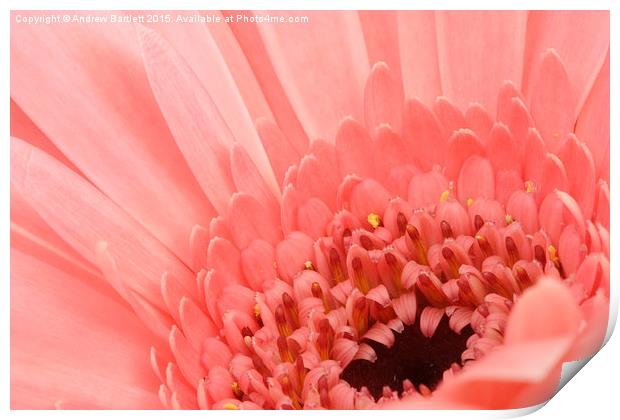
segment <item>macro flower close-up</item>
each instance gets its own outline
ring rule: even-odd
[[[56,23],[53,12],[12,11],[11,16],[11,138],[10,142],[11,248],[11,409],[507,409],[533,406],[551,399],[558,387],[563,364],[592,356],[602,346],[608,325],[610,292],[609,11],[242,11],[68,12]]]

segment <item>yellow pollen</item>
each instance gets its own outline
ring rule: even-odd
[[[239,408],[236,404],[232,403],[228,402],[230,403],[225,403],[222,407],[223,409],[230,410],[238,410]]]
[[[308,260],[304,264],[305,269],[310,270],[315,270],[314,266],[312,262]]]
[[[473,205],[474,201],[472,198],[468,198],[467,201],[467,206],[470,207]]]
[[[370,225],[375,229],[382,223],[381,219],[379,215],[374,213],[370,213],[367,217],[367,220]]]
[[[254,314],[256,317],[260,316],[261,311],[260,308],[259,304],[255,304],[254,309]]]
[[[449,191],[450,190],[446,190],[442,192],[440,196],[440,202],[444,202],[448,199],[450,194]]]
[[[513,217],[509,214],[506,214],[505,219],[507,224],[510,224],[514,222],[514,221]]]
[[[528,180],[528,181],[525,182],[525,191],[528,193],[532,193],[534,190],[534,186],[533,182]]]
[[[552,260],[556,258],[556,254],[557,250],[556,249],[553,245],[549,245],[548,250],[549,253]]]
[[[248,336],[244,336],[243,338],[244,342],[247,347],[251,347],[252,345],[252,337]],[[235,385],[236,383],[233,383],[233,387]]]

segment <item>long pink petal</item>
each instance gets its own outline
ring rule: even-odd
[[[401,55],[399,49],[398,16],[396,11],[380,11],[374,10],[370,11],[360,10],[358,14],[364,36],[369,62],[371,66],[379,62],[384,62],[394,71],[396,81],[402,92],[401,63]]]
[[[609,172],[610,160],[609,156],[610,138],[610,102],[609,49],[605,61],[605,62],[577,119],[575,130],[577,136],[588,145],[595,163],[597,176],[604,179],[609,182]]]
[[[536,65],[536,70],[532,73],[531,90],[529,97],[529,105],[533,119],[537,128],[545,142],[546,149],[554,153],[561,147],[574,124],[575,95],[570,80],[560,57],[555,50],[546,50],[539,58]]]
[[[609,11],[531,11],[528,18],[527,41],[525,52],[525,62],[522,87],[528,98],[533,92],[533,65],[541,54],[549,48],[555,49],[562,58],[575,93],[575,107],[572,116],[576,116],[586,99],[604,61],[609,45]]]
[[[497,92],[504,81],[509,80],[519,83],[522,73],[526,32],[527,12],[507,11],[437,11],[436,15],[438,55],[443,94],[453,100],[455,104],[463,109],[471,102],[479,102],[488,110],[496,110]]]
[[[14,100],[61,151],[96,185],[183,259],[189,263],[189,248],[187,238],[194,223],[206,225],[213,212],[173,141],[152,96],[144,71],[134,30],[130,25],[120,25],[113,31],[102,25],[71,24],[67,25],[14,26],[12,32],[11,61],[12,65],[11,94]],[[72,116],[70,124],[66,123],[68,116]]]
[[[195,290],[193,275],[168,249],[93,186],[49,156],[18,139],[13,138],[11,144],[11,172],[14,185],[55,232],[91,263],[96,263],[96,246],[101,241],[107,241],[112,255],[116,260],[121,278],[129,288],[143,295],[159,308],[165,308],[160,292],[159,280],[163,272],[168,271],[181,283],[186,290]]]
[[[165,36],[171,47],[187,65],[196,78],[196,84],[190,87],[202,86],[217,106],[224,122],[229,127],[234,138],[252,155],[262,175],[268,177],[270,172],[267,158],[257,135],[253,122],[257,118],[273,118],[258,86],[252,86],[253,94],[243,96],[238,84],[234,77],[233,71],[242,71],[241,80],[250,82],[254,79],[251,71],[236,41],[226,25],[176,24],[156,24],[157,32]],[[238,53],[237,59],[227,64],[224,54],[230,54],[235,51]],[[252,109],[252,114],[248,105],[259,106],[261,111]],[[214,33],[213,28],[219,28],[217,41]],[[255,99],[248,103],[245,99]]]
[[[332,140],[339,122],[344,116],[351,115],[358,120],[362,119],[363,87],[370,70],[361,27],[358,17],[354,12],[304,12],[292,14],[308,16],[309,22],[305,23],[301,31],[297,25],[288,24],[276,25],[257,25],[273,67],[295,112],[309,137],[313,139],[319,137]],[[290,16],[292,12],[286,12],[286,16]],[[273,11],[273,15],[282,14]]]
[[[442,95],[441,82],[437,54],[437,47],[434,11],[398,11],[398,39],[400,51],[401,68],[404,92],[407,99],[417,98],[426,105],[430,106],[438,95]]]
[[[243,52],[228,25],[224,24],[192,24],[180,23],[174,24],[161,22],[154,24],[149,24],[165,37],[186,61],[217,103],[235,110],[238,105],[239,96],[232,93],[237,90],[253,120],[260,117],[272,118],[271,111]],[[212,16],[216,15],[223,19],[222,13],[217,11],[201,12],[188,11],[178,13],[189,19],[197,14]],[[241,127],[247,129],[241,119],[247,116],[224,112],[226,118],[237,118],[242,122]],[[230,126],[231,121],[226,120]]]
[[[21,138],[38,148],[44,151],[60,161],[74,171],[79,173],[79,170],[69,160],[51,141],[32,121],[18,105],[11,98],[10,103],[10,132],[11,136]]]
[[[132,312],[110,289],[104,291],[78,278],[16,250],[11,251],[11,409],[53,409],[56,403],[65,408],[134,409],[160,409],[157,393],[157,379],[150,368],[148,353],[150,344],[158,342],[156,338],[145,329]]]
[[[380,124],[385,123],[397,129],[401,126],[401,115],[403,103],[403,92],[396,74],[383,62],[379,62],[374,64],[369,77],[366,83],[364,94],[364,115],[366,126],[368,130],[373,130]]]
[[[235,188],[229,163],[228,149],[234,142],[234,135],[210,95],[200,84],[196,76],[183,59],[155,32],[142,27],[138,29],[139,37],[148,77],[159,105],[176,141],[184,155],[192,171],[211,202],[221,215],[225,214],[226,205]]]
[[[12,186],[10,192],[11,222],[10,226],[11,242],[11,247],[41,260],[45,261],[57,268],[77,277],[84,275],[98,278],[104,287],[109,287],[98,272],[96,267],[77,252],[54,231],[28,203],[18,188]]]

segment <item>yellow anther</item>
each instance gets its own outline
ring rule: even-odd
[[[534,190],[534,184],[533,182],[528,180],[528,181],[525,182],[525,191],[528,193],[532,193]]]
[[[382,222],[380,217],[379,215],[374,213],[370,213],[367,217],[367,220],[370,225],[375,229],[380,226]]]
[[[554,260],[556,259],[556,255],[557,251],[555,247],[553,245],[549,245],[547,249],[551,259]]]
[[[228,410],[238,410],[239,408],[236,404],[232,403],[228,402],[230,403],[227,403],[223,404],[222,408]]]
[[[308,260],[309,261],[305,261],[304,264],[305,269],[310,270],[315,270],[315,268],[312,262]]]
[[[442,192],[440,196],[440,202],[444,202],[448,199],[450,194],[449,190],[446,190]]]
[[[254,313],[255,317],[259,317],[261,312],[259,304],[255,304],[254,309]]]
[[[245,344],[249,349],[252,345],[252,337],[250,336],[244,336],[243,339]]]
[[[467,206],[470,207],[473,205],[474,201],[472,198],[468,198],[467,201]]]
[[[237,382],[232,382],[231,387],[233,394],[236,398],[241,399],[243,396],[243,392],[239,387],[239,386]]]
[[[505,219],[507,224],[510,224],[514,222],[514,221],[513,217],[509,214],[506,214]]]

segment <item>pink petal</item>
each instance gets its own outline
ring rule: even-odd
[[[469,199],[486,198],[494,199],[495,193],[495,175],[492,166],[488,160],[477,155],[474,155],[465,161],[460,171],[458,178],[457,191],[459,199],[462,203],[467,203]]]
[[[568,180],[568,191],[576,200],[580,205],[584,216],[587,220],[591,218],[595,202],[595,171],[596,171],[593,159],[587,146],[581,142],[571,133],[563,147],[559,150],[558,155],[565,167]]]
[[[276,247],[275,254],[278,272],[281,278],[287,282],[291,283],[295,275],[303,269],[305,262],[311,260],[313,253],[313,240],[302,232],[292,232],[287,238],[279,243]]]
[[[202,341],[205,337],[218,335],[218,332],[214,324],[208,316],[190,299],[185,297],[181,299],[179,307],[180,320],[180,324],[183,330],[185,336],[194,349],[198,351],[201,349]]]
[[[605,181],[599,181],[597,188],[597,193],[595,213],[595,220],[602,224],[605,228],[609,229],[610,223],[610,194],[609,187]]]
[[[417,301],[416,296],[414,291],[410,293],[406,293],[395,299],[392,302],[393,307],[396,314],[401,321],[406,324],[409,325],[414,323],[416,316]]]
[[[167,364],[165,382],[169,390],[172,394],[170,397],[170,405],[175,409],[196,409],[197,405],[196,392],[194,388],[188,384],[177,366],[173,362]]]
[[[216,366],[220,366],[228,368],[232,355],[227,345],[217,338],[206,338],[203,342],[202,364],[209,370],[213,369]]]
[[[51,409],[58,400],[70,408],[127,409],[156,409],[161,406],[156,395],[157,381],[149,366],[148,350],[151,343],[158,342],[109,287],[107,291],[93,286],[81,278],[74,277],[17,250],[11,250],[11,409]]]
[[[432,337],[442,318],[444,314],[444,309],[427,306],[422,311],[420,317],[420,329],[422,334],[426,337]]]
[[[276,271],[273,263],[275,260],[273,247],[267,242],[260,239],[256,239],[250,243],[248,247],[241,252],[241,262],[244,275],[247,280],[250,287],[254,290],[261,290],[266,281],[270,280],[276,277]]]
[[[407,159],[407,154],[405,145],[401,138],[390,126],[384,125],[380,125],[375,131],[373,137],[373,147],[381,151],[382,158],[374,161],[378,179],[380,180],[388,178],[393,169],[398,167],[405,163]]]
[[[284,136],[279,127],[275,124],[265,119],[260,119],[256,121],[256,128],[264,148],[269,158],[270,163],[273,169],[277,182],[281,185],[284,179],[284,175],[289,167],[294,163],[298,162],[301,157],[301,153],[296,150],[294,146],[290,141],[288,137]]]
[[[308,16],[309,22],[304,24],[304,30],[300,31],[297,25],[266,25],[256,24],[275,72],[281,83],[304,129],[310,138],[332,138],[341,118],[350,114],[355,118],[361,120],[363,103],[362,96],[364,84],[369,71],[369,64],[360,23],[355,12],[330,13],[320,12],[304,12],[303,16]],[[286,12],[286,17],[291,16],[291,12]],[[333,93],[326,96],[325,92]]]
[[[406,102],[403,114],[403,123],[402,136],[409,153],[421,169],[428,170],[435,164],[442,164],[446,154],[447,144],[436,118],[428,108],[423,103],[416,99],[413,99]],[[434,147],[427,147],[430,143]]]
[[[258,30],[258,25],[237,22],[233,19],[228,25],[240,47],[261,89],[274,117],[274,121],[282,131],[286,137],[300,153],[304,152],[308,145],[308,138],[293,108],[275,71]],[[220,31],[215,30],[214,34]]]
[[[80,171],[68,159],[32,121],[24,112],[14,100],[10,98],[10,134],[11,136],[23,139],[38,148],[49,154],[77,173]]]
[[[526,233],[533,234],[539,229],[538,220],[538,209],[532,193],[521,190],[517,190],[511,195],[506,204],[506,213],[511,215],[513,219],[519,222]]]
[[[44,25],[31,28],[16,26],[12,32],[11,40],[18,45],[28,45],[28,48],[12,48],[11,62],[15,70],[11,83],[11,95],[29,117],[70,160],[104,193],[117,203],[185,261],[189,262],[188,234],[195,223],[206,225],[213,212],[168,132],[166,125],[152,96],[144,71],[134,30],[131,25],[124,25],[113,32],[100,25],[73,24],[64,26]],[[77,115],[69,125],[65,123],[67,115]]]
[[[395,128],[401,127],[401,112],[403,104],[403,92],[396,74],[383,62],[377,62],[373,66],[365,86],[364,95],[364,120],[368,130],[372,130],[380,124],[385,123]]]
[[[331,166],[330,162],[313,155],[305,155],[300,164],[296,185],[300,192],[316,197],[320,199],[331,208],[335,208],[335,198],[338,187],[337,180],[337,169]]]
[[[493,124],[493,120],[485,108],[481,105],[477,103],[474,103],[469,105],[465,113],[465,119],[466,123],[465,127],[470,129],[476,133],[483,143],[486,143],[488,136]]]
[[[364,36],[369,61],[371,65],[379,62],[383,62],[394,71],[395,78],[402,93],[402,83],[398,31],[398,16],[396,11],[359,10],[358,15]]]
[[[211,202],[221,215],[225,214],[226,205],[235,188],[229,166],[229,159],[226,147],[232,145],[234,137],[209,94],[202,87],[196,76],[182,58],[154,31],[141,27],[138,32],[147,74],[156,99],[169,127],[172,132],[194,175]],[[211,182],[217,178],[219,182]]]
[[[453,133],[453,134],[448,141],[446,164],[446,177],[451,180],[456,178],[464,162],[471,156],[476,155],[485,156],[485,149],[480,140],[473,131],[466,129],[461,129]]]
[[[571,344],[565,339],[556,338],[547,340],[528,342],[497,347],[462,373],[456,375],[435,391],[433,398],[451,401],[450,408],[461,407],[466,408],[489,409],[526,408],[547,401],[555,392],[559,383],[561,358]]]
[[[610,90],[609,67],[609,49],[605,61],[605,62],[591,90],[577,119],[575,130],[576,135],[588,145],[595,163],[597,176],[609,181],[609,147],[610,113],[609,109],[610,105],[609,94]]]
[[[258,238],[263,239],[272,244],[274,244],[281,239],[282,235],[281,231],[277,223],[277,219],[276,215],[271,214],[269,210],[251,196],[244,193],[235,193],[230,200],[228,215],[228,219],[234,220],[230,227],[233,240],[237,247],[242,249],[248,246],[251,241]]]
[[[429,105],[441,94],[441,83],[437,57],[437,47],[434,11],[398,11],[398,43],[400,50],[402,77],[405,96],[408,99],[418,98],[423,103]]]
[[[453,105],[448,98],[443,96],[437,98],[433,106],[433,111],[444,130],[444,137],[449,138],[453,132],[461,128],[466,128],[466,125],[464,117],[460,110]]]
[[[389,327],[384,324],[380,322],[376,322],[366,333],[363,337],[365,339],[372,340],[381,344],[389,348],[393,345],[395,341],[395,337],[392,331]]]
[[[160,292],[159,278],[164,271],[168,271],[178,280],[185,290],[195,290],[193,275],[171,252],[93,186],[44,153],[13,137],[11,147],[11,164],[12,180],[29,203],[56,232],[83,256],[92,263],[96,263],[96,246],[101,241],[106,241],[109,245],[109,250],[118,265],[118,272],[123,282],[127,282],[129,288],[141,294],[159,308],[165,308]]]
[[[371,140],[366,129],[358,122],[350,118],[345,118],[339,125],[335,141],[336,153],[339,170],[341,177],[348,175],[356,175],[363,178],[371,177],[375,174],[374,164],[374,160],[369,152],[371,149]]]
[[[367,220],[368,215],[371,213],[382,215],[388,202],[391,197],[388,191],[379,183],[371,179],[368,179],[363,181],[353,189],[350,199],[350,211],[369,227]]]
[[[325,235],[325,228],[332,219],[333,218],[333,214],[327,206],[320,200],[316,198],[311,198],[298,208],[297,215],[297,222],[299,229],[306,233],[315,240]]]
[[[563,360],[567,352],[574,340],[580,324],[581,315],[568,289],[555,279],[542,279],[534,286],[526,291],[513,307],[506,329],[505,345],[500,346],[457,376],[455,376],[436,391],[437,397],[448,398],[480,408],[500,408],[511,407],[516,408],[534,405],[548,400],[556,390]]]
[[[10,193],[10,225],[11,235],[10,240],[11,248],[19,250],[40,260],[44,261],[69,274],[79,277],[83,275],[93,278],[94,283],[99,280],[101,286],[107,289],[109,287],[95,266],[77,252],[54,231],[28,203],[18,188],[11,186]]]
[[[218,105],[224,119],[236,138],[245,139],[255,138],[252,121],[260,117],[273,119],[272,114],[258,83],[241,49],[228,25],[222,24],[209,25],[161,22],[148,25],[162,36],[189,66],[201,84]],[[193,10],[178,13],[187,18],[197,15]],[[210,10],[209,15],[220,15],[223,19],[220,12]],[[252,153],[259,150],[249,149]]]
[[[501,123],[496,123],[491,130],[487,147],[488,156],[496,171],[503,170],[521,172],[520,150],[520,146],[515,140],[507,126]]]
[[[223,273],[228,278],[232,278],[229,282],[234,283],[242,282],[243,276],[240,263],[240,252],[232,243],[225,239],[217,237],[212,239],[209,243],[207,251],[207,270],[214,269]]]
[[[557,189],[557,190],[568,191],[568,176],[563,163],[555,154],[547,153],[546,157],[543,160],[541,166],[542,171],[540,179],[534,179],[535,189],[539,201],[540,200],[550,193]]]
[[[541,227],[549,236],[552,242],[557,245],[561,231],[567,224],[575,224],[581,237],[585,238],[585,225],[582,213],[578,204],[571,196],[564,192],[555,190],[557,191],[548,195],[543,201],[539,209],[539,222]]]
[[[588,252],[586,245],[582,242],[582,238],[579,232],[573,224],[567,226],[563,229],[559,239],[557,251],[562,261],[562,266],[566,275],[569,276],[576,272]]]
[[[514,11],[441,11],[436,14],[438,57],[442,88],[444,94],[452,99],[461,109],[473,101],[479,102],[487,109],[496,110],[496,94],[504,80],[512,80],[518,83],[522,73],[527,19],[527,13]]]
[[[562,58],[569,78],[576,94],[576,106],[571,117],[576,116],[585,100],[604,60],[609,46],[609,11],[587,11],[533,11],[529,13],[527,38],[523,84],[528,97],[533,94],[533,88],[534,70],[531,65],[535,62],[540,54],[549,48],[554,48]]]
[[[532,74],[532,78],[529,99],[529,106],[532,116],[537,128],[545,142],[546,149],[554,153],[561,147],[572,128],[575,120],[575,99],[571,84],[563,64],[557,52],[553,50],[546,50],[537,61],[536,71]]]
[[[414,175],[409,186],[409,203],[415,208],[423,208],[436,205],[440,198],[442,193],[448,189],[448,181],[439,170],[433,169],[432,171],[422,174]]]
[[[245,148],[238,144],[234,144],[230,151],[230,165],[234,183],[238,191],[247,193],[251,195],[276,215],[279,210],[279,205],[277,201],[280,197],[280,189],[276,186],[275,194],[268,183],[261,175],[259,170],[253,162]]]
[[[595,296],[581,304],[581,310],[586,324],[577,339],[568,358],[570,360],[580,360],[591,355],[602,347],[609,325],[609,298],[598,292]]]
[[[531,128],[534,127],[534,122],[529,111],[520,96],[518,96],[511,98],[504,117],[501,121],[505,123],[509,129],[517,146],[518,155],[521,159],[530,157],[532,150],[527,147],[528,137]]]
[[[581,316],[577,305],[570,293],[569,289],[557,280],[552,278],[541,278],[535,285],[524,292],[514,306],[508,319],[505,334],[506,345],[558,338],[573,338],[580,328]]]
[[[514,191],[522,189],[524,184],[523,179],[516,172],[512,171],[500,171],[496,173],[496,181],[495,179],[496,190],[495,194],[498,201],[505,204]]]

